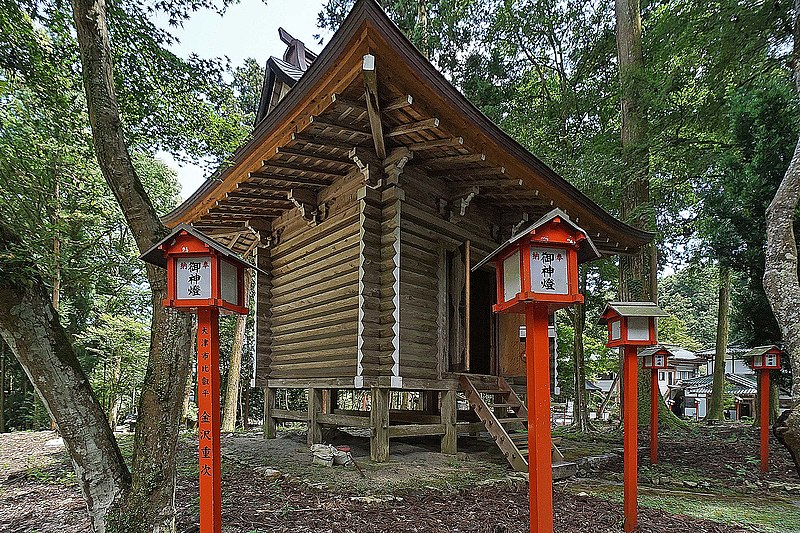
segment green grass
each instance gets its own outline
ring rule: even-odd
[[[712,495],[686,492],[667,491],[640,486],[639,499],[639,506],[661,510],[673,514],[681,514],[697,518],[710,520],[768,533],[800,533],[800,503],[785,499],[755,496],[737,496],[716,494]],[[623,487],[619,485],[586,485],[574,485],[569,489],[575,492],[583,490],[593,496],[623,504]]]

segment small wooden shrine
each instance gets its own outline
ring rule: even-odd
[[[527,470],[524,434],[513,439],[525,407],[509,384],[525,376],[524,345],[520,340],[521,315],[493,315],[497,292],[494,271],[489,263],[472,273],[470,269],[511,236],[556,208],[586,231],[602,256],[633,252],[653,237],[618,221],[503,132],[465,98],[416,50],[373,0],[358,0],[341,26],[318,56],[283,30],[286,54],[268,61],[258,117],[251,139],[232,156],[232,163],[215,174],[165,220],[170,225],[189,223],[242,254],[255,253],[258,268],[256,303],[257,384],[266,392],[265,433],[274,437],[276,420],[308,421],[310,441],[320,442],[322,426],[371,428],[371,457],[379,462],[389,459],[389,439],[417,435],[441,435],[443,453],[455,453],[458,433],[479,431],[491,422],[488,412],[503,419],[491,429],[505,444],[504,452],[514,467]],[[276,389],[308,388],[309,412],[278,410],[273,402]],[[337,390],[370,390],[369,410],[342,410],[337,403]],[[421,400],[415,409],[390,409],[390,395],[397,391],[419,393]],[[467,389],[475,390],[480,402],[471,413],[457,410],[456,394]]]

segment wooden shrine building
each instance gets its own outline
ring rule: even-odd
[[[469,269],[516,232],[557,207],[589,234],[602,255],[632,252],[653,237],[614,218],[503,132],[456,90],[410,43],[373,0],[358,0],[343,24],[318,56],[282,30],[286,54],[268,61],[256,125],[250,139],[232,156],[232,164],[219,171],[164,220],[169,226],[187,222],[241,253],[255,253],[257,266],[268,274],[256,277],[256,384],[266,390],[266,436],[274,436],[276,419],[309,421],[309,439],[319,443],[322,425],[371,428],[371,457],[381,462],[388,459],[390,438],[420,435],[441,435],[443,452],[455,453],[457,433],[487,427],[515,468],[526,469],[523,433],[514,437],[514,425],[524,430],[525,408],[504,378],[524,378],[525,370],[519,327],[524,317],[491,313],[496,294],[494,273],[489,265],[472,273]],[[309,389],[309,412],[281,411],[272,404],[276,389],[301,388]],[[337,390],[366,389],[370,391],[369,411],[338,409]],[[389,410],[390,391],[421,392],[420,410]],[[476,412],[458,412],[456,394],[466,392]]]

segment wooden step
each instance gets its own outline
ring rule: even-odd
[[[509,418],[498,418],[497,421],[501,424],[526,423],[527,423],[527,419],[523,418],[511,417],[507,417]]]
[[[528,472],[528,431],[508,431],[514,424],[527,425],[528,412],[525,405],[502,377],[496,377],[496,385],[483,377],[479,380],[474,380],[465,374],[460,377],[461,389],[474,412],[478,417],[514,470],[521,472]],[[577,469],[576,464],[564,462],[562,455],[553,444],[553,479],[561,479],[574,475]],[[491,404],[483,395],[504,395],[503,401]],[[502,408],[514,416],[503,417]],[[507,411],[513,409],[513,414]]]

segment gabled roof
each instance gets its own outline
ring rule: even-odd
[[[293,37],[283,28],[279,28],[279,35],[282,41],[287,44],[287,48],[282,59],[274,56],[270,57],[267,61],[260,99],[255,121],[257,126],[269,112],[275,89],[276,82],[280,81],[291,89],[303,75],[313,61],[317,58],[317,54],[306,48],[303,42]]]
[[[770,352],[774,353],[781,352],[780,348],[775,345],[767,345],[763,346],[755,347],[748,351],[742,358],[746,360],[750,359],[756,356],[764,355]]]
[[[674,355],[671,350],[666,347],[662,345],[655,345],[657,346],[648,347],[639,352],[638,356],[641,357],[653,355],[663,350],[668,357],[672,358]]]
[[[162,268],[166,268],[167,262],[162,250],[162,246],[171,244],[177,236],[184,232],[198,239],[222,256],[235,262],[247,268],[251,268],[259,272],[263,272],[262,270],[242,259],[230,249],[222,245],[207,235],[187,224],[178,224],[173,231],[141,255],[140,259],[148,263],[158,266]]]
[[[592,242],[587,233],[581,228],[571,221],[567,214],[559,209],[554,209],[523,230],[518,232],[505,242],[498,247],[481,261],[472,268],[473,271],[477,270],[504,250],[510,245],[518,241],[535,230],[551,221],[555,218],[560,218],[563,223],[569,226],[577,233],[583,234],[586,238],[580,242],[580,247],[578,255],[581,262],[595,259],[600,257],[600,253]]]
[[[166,225],[189,222],[210,231],[230,231],[253,219],[270,221],[293,207],[284,195],[296,182],[317,192],[355,167],[348,155],[350,147],[370,148],[372,133],[364,103],[364,82],[361,69],[363,56],[370,53],[378,60],[378,87],[383,92],[387,148],[410,147],[415,151],[411,165],[434,169],[447,184],[462,187],[481,183],[477,200],[505,212],[517,211],[538,217],[554,207],[560,208],[588,233],[600,252],[607,254],[629,253],[651,240],[653,235],[620,222],[506,134],[452,86],[409,41],[373,0],[357,0],[352,10],[322,52],[270,113],[262,115],[249,140],[228,159],[230,163],[216,172],[189,198],[164,218]],[[497,243],[474,243],[489,252]],[[478,171],[484,176],[476,177],[468,171]],[[459,166],[469,158],[469,167]],[[399,101],[401,107],[388,106]]]
[[[664,311],[656,304],[652,302],[608,302],[597,323],[603,325],[607,324],[607,320],[606,316],[609,311],[613,311],[620,316],[625,317],[665,317],[670,315]]]

